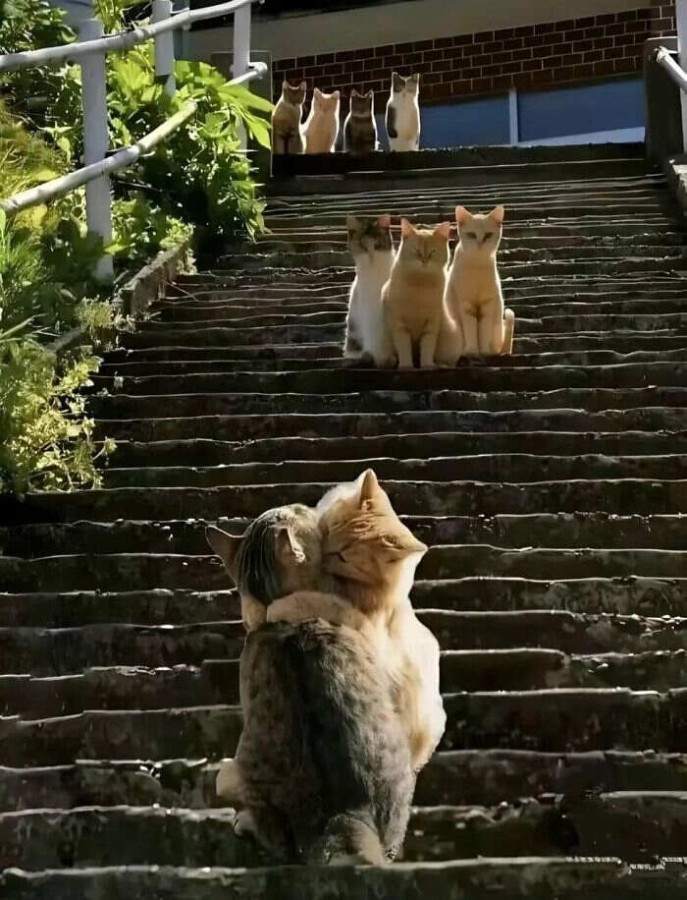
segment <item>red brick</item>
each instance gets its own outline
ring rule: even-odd
[[[623,47],[608,48],[603,55],[603,58],[608,59],[614,59],[623,57],[625,54],[625,48]],[[599,59],[602,58],[600,54]],[[584,57],[587,58],[587,56]]]
[[[380,62],[379,58],[371,58],[363,61],[364,69],[369,71],[379,66]]]
[[[637,61],[633,59],[621,59],[615,61],[615,72],[620,73],[633,72],[637,67]]]
[[[340,51],[336,53],[336,62],[344,62],[355,59],[357,55],[357,51]]]
[[[444,58],[445,51],[441,50],[430,50],[423,53],[423,58],[425,62],[430,62]]]
[[[283,74],[283,79],[293,84],[299,83],[304,77],[302,69],[291,69]]]
[[[403,60],[403,67],[416,67],[422,64],[423,60],[423,53],[410,53],[404,55]]]
[[[469,34],[458,36],[453,38],[453,44],[456,46],[460,46],[474,43],[474,36]],[[435,43],[436,46],[436,40]]]
[[[436,72],[431,72],[427,73],[422,73],[422,93],[424,94],[426,86],[432,84],[439,83],[442,79],[442,73]]]
[[[492,90],[498,92],[509,90],[513,85],[513,75],[504,75],[493,79]]]
[[[653,27],[654,31],[666,32],[667,33],[674,31],[675,27],[674,20],[669,18],[663,18],[658,20],[653,23]]]
[[[528,60],[532,58],[532,48],[526,48],[521,50],[512,52],[512,56],[513,60]]]
[[[548,45],[543,47],[533,48],[532,56],[534,59],[548,57],[553,55],[552,46]]]
[[[574,53],[570,54],[567,54],[561,57],[560,61],[562,66],[573,66],[582,62],[583,60],[583,55],[580,53]]]
[[[588,78],[592,76],[594,72],[593,65],[591,64],[582,64],[574,67],[574,77],[577,79],[584,79]]]
[[[376,48],[375,47],[374,54],[375,57],[381,57],[385,56],[390,55],[394,52],[394,45],[384,45]]]
[[[534,35],[534,26],[524,26],[516,28],[514,33],[516,37],[528,37]]]
[[[460,80],[451,82],[450,87],[451,91],[455,94],[461,94],[470,93],[473,88],[473,82],[470,80]]]
[[[496,40],[488,42],[484,45],[484,52],[489,53],[493,53],[503,50],[503,41]]]
[[[525,61],[522,63],[523,71],[537,71],[542,69],[543,63],[541,59],[531,59]]]
[[[647,20],[651,19],[651,10],[647,8],[637,10],[637,15],[638,19]]]
[[[471,58],[471,63],[475,65],[489,65],[492,61],[492,56],[489,54],[483,54]]]
[[[275,62],[274,67],[276,71],[284,71],[290,69],[296,68],[296,60],[293,58],[287,58]]]
[[[646,23],[642,21],[634,21],[626,23],[626,32],[629,33],[648,33],[648,31]]]
[[[487,78],[480,78],[472,81],[473,90],[477,93],[482,93],[486,92],[490,89],[491,85],[491,79]]]
[[[481,76],[481,68],[477,67],[472,67],[460,71],[460,75],[467,79],[477,78]]]
[[[543,23],[535,26],[535,34],[540,35],[548,34],[554,31],[554,27],[555,27],[553,23]]]
[[[504,75],[509,75],[521,72],[522,67],[521,63],[517,62],[511,62],[513,63],[508,63],[502,66],[502,71]]]
[[[454,45],[454,38],[438,38],[434,40],[434,46],[437,48],[441,48],[450,47]]]
[[[401,54],[412,52],[414,50],[414,46],[412,42],[406,42],[408,43],[395,44],[395,52]]]
[[[510,52],[502,52],[494,54],[493,59],[493,63],[504,63],[509,62],[513,59],[517,58],[514,53]],[[525,53],[528,58],[530,54],[529,51],[520,51],[521,53]]]
[[[523,42],[522,38],[515,38],[504,41],[503,46],[504,50],[510,50],[519,49],[523,47]]]
[[[612,74],[614,71],[614,63],[611,59],[607,61],[605,61],[594,63],[594,75],[603,75]]]
[[[556,30],[560,30],[567,31],[575,27],[575,23],[574,20],[564,20],[566,21],[556,22]]]
[[[485,77],[494,77],[498,75],[502,74],[503,67],[500,65],[489,65],[484,67],[483,66],[482,75]]]
[[[600,61],[604,56],[604,52],[601,50],[595,50],[591,51],[584,52],[584,62],[593,62]]]
[[[394,55],[385,58],[383,64],[391,68],[397,68],[403,66],[403,56],[399,55]]]
[[[565,36],[565,41],[574,41],[583,39],[585,35],[584,30],[580,29],[575,29],[570,31],[566,31]]]
[[[610,14],[598,15],[596,18],[597,25],[606,25],[614,23],[616,20],[616,15],[613,13],[608,13]]]
[[[575,28],[585,28],[593,26],[595,23],[595,19],[592,15],[592,17],[581,18],[575,20]]]
[[[503,40],[514,37],[514,28],[506,28],[504,29],[500,29],[496,33],[499,38]]]
[[[585,38],[590,39],[594,39],[603,37],[605,33],[605,29],[601,26],[597,26],[585,30]]]
[[[494,31],[488,31],[486,32],[480,32],[475,34],[474,37],[475,42],[480,43],[485,43],[494,40]]]
[[[359,73],[363,72],[364,68],[364,60],[353,60],[351,61],[347,61],[344,65],[344,71],[354,73]]]
[[[616,25],[610,25],[606,26],[605,30],[605,34],[608,36],[612,35],[625,34],[625,25],[621,23]]]
[[[476,44],[471,42],[452,48],[452,51],[444,50],[444,53],[451,52],[460,53],[463,58],[469,57],[478,54],[482,49]]]
[[[610,47],[614,45],[614,39],[609,37],[610,38],[600,38],[594,42],[595,48],[602,49]]]
[[[637,14],[635,10],[631,10],[627,11],[617,12],[617,22],[624,22],[635,21],[637,18]]]
[[[440,60],[432,63],[432,71],[451,71],[455,70],[456,66],[452,60]]]
[[[553,70],[549,69],[543,69],[543,71],[531,73],[529,81],[532,86],[541,86],[550,84],[553,80]]]
[[[413,47],[414,52],[422,52],[430,50],[434,47],[434,43],[433,39],[415,42],[414,41]]]
[[[573,52],[585,52],[590,51],[594,49],[594,42],[585,40],[580,41],[575,41],[573,47]]]

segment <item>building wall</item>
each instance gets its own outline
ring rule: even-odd
[[[339,87],[346,95],[354,87],[363,91],[374,89],[380,106],[385,103],[391,71],[420,72],[422,104],[444,102],[461,98],[500,94],[514,88],[520,91],[538,90],[616,76],[624,76],[641,71],[643,45],[647,37],[673,33],[675,29],[674,5],[668,1],[651,5],[571,19],[550,21],[467,34],[454,34],[408,42],[279,59],[274,62],[274,89],[278,95],[283,78],[296,82],[305,79],[311,89],[315,83],[325,92]]]

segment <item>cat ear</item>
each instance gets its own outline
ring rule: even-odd
[[[381,216],[377,220],[378,227],[389,230],[391,223],[391,216],[388,214],[386,214]]]
[[[234,564],[237,552],[243,538],[231,535],[214,526],[210,526],[206,528],[206,538],[211,548],[222,560],[227,570],[234,581],[236,581]]]
[[[448,240],[450,238],[451,226],[451,222],[445,222],[437,226],[434,233]]]
[[[419,83],[420,79],[420,73],[415,73],[410,76],[408,80],[415,83]]]
[[[320,100],[322,99],[323,95],[321,91],[318,87],[315,87],[313,93],[313,98],[319,101]]]
[[[300,84],[298,89],[304,93],[307,91],[307,83],[304,79]]]
[[[401,220],[401,231],[402,237],[407,237],[414,233],[414,229],[410,222],[407,219],[403,218]]]
[[[288,526],[278,529],[276,536],[276,553],[281,562],[287,565],[299,565],[306,561],[306,555],[302,545],[297,539]]]
[[[362,477],[360,492],[360,503],[361,507],[367,501],[372,499],[382,491],[375,473],[372,469],[368,469],[364,473]]]
[[[428,547],[420,541],[407,529],[403,526],[403,530],[392,534],[385,534],[382,540],[382,545],[391,558],[398,559],[402,559],[415,554],[424,554],[428,551]]]
[[[331,97],[337,100],[339,100],[341,95],[340,92],[340,90],[336,90],[332,93]]]
[[[355,217],[351,215],[347,215],[346,220],[347,229],[350,231],[356,231],[359,227],[359,220]]]
[[[488,216],[499,225],[503,224],[505,216],[505,207],[502,205],[497,205]]]
[[[456,220],[459,226],[465,225],[472,217],[471,213],[463,206],[457,206],[455,210],[455,214]]]

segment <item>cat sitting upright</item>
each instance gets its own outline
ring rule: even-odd
[[[393,260],[393,245],[390,228],[390,216],[385,215],[378,218],[356,218],[352,216],[347,216],[348,247],[354,260],[356,273],[351,289],[346,324],[346,333],[344,345],[344,357],[349,358],[371,357],[377,367],[394,365],[396,360],[382,306],[381,295],[382,289],[389,277]]]
[[[419,151],[420,132],[419,89],[419,72],[405,78],[395,72],[392,75],[391,90],[386,109],[386,128],[391,151]]]
[[[463,353],[467,356],[506,355],[512,353],[514,326],[513,310],[505,309],[497,265],[497,251],[501,241],[505,211],[503,206],[498,206],[487,215],[472,214],[462,206],[457,206],[456,213],[460,242],[455,252],[446,290],[446,305],[452,316],[460,323],[463,341]]]
[[[344,151],[353,155],[366,155],[376,150],[378,146],[376,121],[374,115],[374,92],[370,90],[364,95],[353,89],[350,99],[350,109],[344,124]]]
[[[217,794],[240,809],[235,826],[237,834],[252,833],[262,845],[286,862],[384,864],[399,851],[407,825],[415,780],[404,725],[394,705],[391,677],[377,659],[377,646],[358,630],[320,620],[296,624],[264,624],[265,612],[274,597],[310,583],[321,562],[320,537],[315,511],[298,505],[270,511],[257,519],[240,539],[216,529],[207,530],[211,546],[222,558],[243,597],[251,596],[253,615],[262,607],[262,622],[254,615],[241,659],[240,684],[244,723],[235,758],[222,763],[217,780]]]
[[[282,94],[272,113],[272,146],[274,154],[302,154],[304,150],[304,145],[301,122],[307,86],[305,81],[294,87],[284,80],[282,87]]]
[[[329,153],[334,152],[339,130],[340,91],[336,90],[331,94],[325,94],[315,86],[310,113],[303,127],[303,135],[305,143],[305,154]]]
[[[386,321],[397,356],[399,368],[413,368],[413,347],[419,347],[420,368],[433,368],[438,361],[436,352],[444,317],[444,298],[449,258],[450,223],[443,223],[432,230],[414,228],[406,219],[401,219],[402,239],[393,263],[389,280],[382,290],[382,302]]]

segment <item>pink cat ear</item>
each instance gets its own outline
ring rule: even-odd
[[[465,207],[461,206],[457,206],[455,210],[455,215],[457,223],[461,226],[466,224],[472,217],[469,211]]]
[[[403,237],[407,237],[411,235],[414,231],[413,227],[407,219],[403,218],[401,220],[401,233]]]
[[[300,90],[305,92],[307,89],[307,83],[305,80],[300,83],[299,88]]]
[[[228,572],[236,583],[235,563],[235,559],[242,540],[241,537],[234,536],[220,529],[213,526],[206,527],[206,538],[211,548],[222,560]]]
[[[435,230],[435,234],[445,238],[447,241],[450,237],[451,227],[451,222],[444,222],[439,225]]]
[[[306,561],[306,555],[302,545],[296,538],[288,527],[284,527],[279,529],[276,536],[276,552],[279,559],[286,564],[293,565],[299,565]]]
[[[373,499],[380,490],[379,482],[375,473],[372,469],[369,469],[363,474],[360,492],[360,501],[361,505],[366,501]]]
[[[505,207],[502,205],[498,205],[490,214],[490,218],[498,224],[501,225],[503,224],[505,216]]]
[[[323,95],[321,91],[318,87],[315,87],[313,92],[315,97],[319,99],[321,99]]]
[[[378,217],[377,223],[381,228],[385,229],[389,229],[391,224],[391,216],[387,214]]]
[[[340,92],[339,90],[335,90],[331,96],[337,100],[341,99],[340,98]]]

